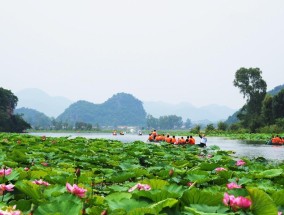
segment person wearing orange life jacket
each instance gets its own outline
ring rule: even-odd
[[[157,137],[157,132],[158,131],[154,130],[153,129],[152,134],[155,140],[156,135]]]
[[[178,139],[178,144],[184,145],[185,143],[185,139],[182,137]]]
[[[277,134],[276,137],[272,138],[272,144],[280,144],[281,140],[279,136]]]
[[[154,139],[151,133],[150,132],[148,139],[149,142],[153,142],[154,140]]]
[[[171,139],[171,143],[174,144],[176,144],[176,139],[174,135]]]
[[[162,136],[161,135],[157,135],[155,139],[156,141],[157,142],[162,141]]]
[[[189,144],[192,145],[196,144],[195,143],[195,140],[191,135],[189,139]]]
[[[165,135],[163,133],[160,138],[161,138],[161,141],[165,141]]]
[[[170,143],[171,143],[171,139],[168,134],[165,139],[165,142]]]

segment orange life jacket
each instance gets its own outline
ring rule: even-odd
[[[194,138],[190,138],[189,140],[189,144],[194,145],[195,143],[195,139]]]

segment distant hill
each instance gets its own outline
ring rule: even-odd
[[[282,85],[276,86],[275,88],[267,92],[269,94],[273,96],[277,94],[283,89],[284,89],[284,84]]]
[[[74,103],[67,108],[62,114],[58,116],[56,120],[59,121],[71,123],[80,122],[90,123],[94,125],[98,124],[104,126],[108,125],[113,126],[126,125],[141,126],[145,125],[146,117],[146,113],[143,107],[142,102],[130,94],[124,93],[118,93],[113,96],[105,102],[101,104],[95,104],[90,102],[84,101],[79,101]]]
[[[15,109],[15,114],[17,114],[22,115],[23,119],[27,122],[33,127],[31,128],[40,129],[49,129],[52,124],[51,121],[51,119],[47,116],[45,114],[33,109],[27,108],[18,108],[20,109]]]
[[[43,113],[50,117],[56,117],[60,114],[71,104],[72,104],[72,101],[64,97],[59,96],[55,96],[55,97],[49,95],[43,91],[35,88],[29,88],[23,90],[16,93],[15,94],[18,98],[18,103],[17,108],[21,108],[22,107],[34,109]]]
[[[192,120],[194,122],[206,121],[215,122],[222,120],[224,120],[229,116],[235,112],[236,110],[225,106],[217,105],[214,104],[201,107],[196,107],[189,103],[181,103],[176,105],[162,102],[144,102],[144,107],[147,113],[152,115],[155,117],[159,117],[165,115],[171,115],[173,114],[182,117],[184,121],[188,118]]]

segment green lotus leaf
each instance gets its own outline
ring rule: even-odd
[[[44,178],[44,177],[48,175],[48,172],[44,170],[39,170],[37,171],[31,171],[31,178],[36,179]]]
[[[226,213],[228,211],[228,207],[223,206],[225,205],[210,206],[203,204],[191,204],[191,208],[195,208],[197,210],[201,212],[210,213]]]
[[[24,180],[20,181],[17,181],[17,183],[15,185],[16,188],[31,198],[34,203],[38,203],[44,201],[43,195],[41,191],[41,187],[37,185],[32,183],[32,182]]]
[[[256,188],[247,188],[248,191],[252,200],[252,208],[253,214],[258,215],[276,215],[278,212],[277,208],[271,197],[268,194],[261,190]]]
[[[17,180],[18,179],[20,174],[19,174],[17,170],[16,171],[15,169],[11,171],[13,172],[9,175],[6,175],[5,178],[10,181],[13,180]]]
[[[158,179],[146,179],[144,180],[140,183],[145,184],[149,184],[151,186],[152,190],[155,189],[163,189],[166,185],[170,184],[167,181]]]
[[[183,168],[189,165],[189,162],[186,160],[182,160],[178,161],[172,162],[172,165],[175,167],[179,168]]]
[[[18,162],[10,161],[3,161],[3,165],[13,168],[17,167],[18,166]]]
[[[125,199],[119,199],[121,200],[116,199],[111,200],[107,199],[108,205],[111,210],[122,209],[126,210],[128,212],[136,208],[143,208],[148,206],[149,204],[146,202],[142,201],[138,201],[134,199],[127,199],[123,198]]]
[[[209,206],[214,206],[218,205],[222,202],[223,196],[223,192],[212,192],[204,190],[197,189],[195,188],[191,188],[193,189],[189,189],[184,192],[182,197],[181,199],[183,203],[187,206],[191,205],[192,204],[205,204]]]
[[[12,205],[16,205],[16,209],[17,209],[23,212],[27,212],[31,210],[32,202],[31,200],[19,199],[21,200],[16,201],[12,201],[8,204]]]
[[[121,183],[129,180],[130,178],[135,177],[135,173],[131,172],[121,172],[123,173],[118,173],[111,176],[111,177],[107,179],[107,182]]]
[[[107,201],[111,201],[118,200],[118,201],[124,199],[130,199],[132,196],[132,194],[127,192],[116,192],[118,193],[113,193],[105,197],[106,202]]]
[[[271,170],[266,170],[255,176],[258,178],[271,178],[279,176],[283,173],[283,169],[269,169]]]
[[[64,186],[56,185],[52,185],[54,186],[49,186],[44,189],[44,194],[46,198],[51,198],[59,196],[66,192],[66,187]]]
[[[243,177],[239,179],[238,184],[241,185],[247,184],[253,181],[252,180],[252,179],[244,177]]]
[[[178,203],[178,200],[172,198],[168,198],[164,200],[163,200],[149,206],[149,208],[155,209],[156,210],[156,214],[157,214],[165,208],[167,207],[171,208],[176,204]]]
[[[236,213],[221,213],[223,212],[216,213],[212,212],[214,213],[209,212],[207,213],[208,212],[199,211],[198,209],[190,207],[185,207],[184,210],[185,208],[185,213],[182,214],[189,215],[229,215],[227,214],[232,215]],[[208,209],[208,206],[207,207]]]
[[[65,214],[72,215],[78,215],[82,209],[83,208],[83,204],[79,198],[73,195],[69,194],[67,195],[63,195],[58,197],[53,201],[49,203],[42,204],[35,210],[34,215],[67,215]]]
[[[121,163],[119,166],[123,171],[131,169],[135,169],[141,167],[139,165],[130,163]]]
[[[128,213],[126,214],[129,215],[143,215],[147,214],[148,215],[152,215],[153,213],[153,215],[157,214],[156,210],[152,208],[136,208],[132,210]]]
[[[192,171],[188,172],[188,175],[184,178],[187,179],[189,181],[193,182],[202,183],[207,182],[212,180],[214,176],[209,177],[209,175],[206,171],[202,171],[198,170],[196,171]]]
[[[284,206],[284,190],[281,190],[277,191],[272,194],[272,198],[276,205],[279,206]]]
[[[203,162],[202,164],[201,162],[199,166],[200,170],[211,171],[220,166],[218,165],[220,164],[215,163],[211,163]]]

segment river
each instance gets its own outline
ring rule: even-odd
[[[270,160],[279,160],[284,161],[284,146],[278,146],[268,145],[256,143],[252,141],[238,140],[234,140],[226,138],[220,137],[207,137],[208,141],[207,146],[213,145],[217,145],[223,150],[230,150],[236,152],[235,156],[240,157],[248,157],[250,158],[263,157]],[[141,141],[146,142],[149,135],[144,135],[140,136],[136,134],[114,135],[106,133],[29,133],[29,134],[38,136],[57,137],[67,136],[71,138],[80,137],[90,138],[94,139],[97,138],[117,140],[123,142],[128,143],[126,142]],[[198,143],[200,137],[194,137]]]

